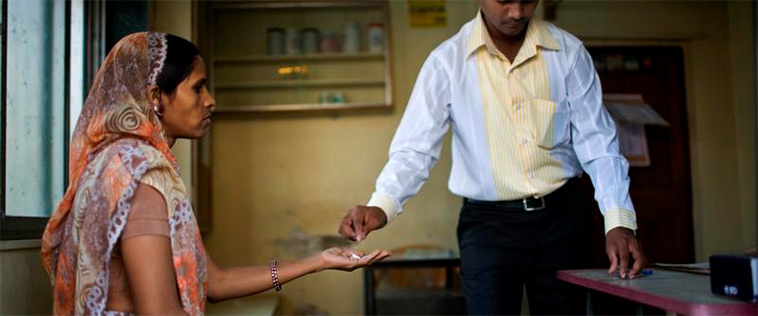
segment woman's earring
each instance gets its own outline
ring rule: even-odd
[[[155,105],[153,105],[153,111],[155,112],[157,116],[162,117],[164,113],[165,109],[159,104]]]

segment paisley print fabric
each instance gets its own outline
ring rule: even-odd
[[[109,285],[110,259],[128,218],[135,190],[141,182],[157,189],[166,200],[170,228],[172,254],[177,283],[183,309],[191,315],[202,315],[205,309],[207,274],[206,257],[199,231],[185,188],[180,178],[177,162],[165,139],[159,118],[151,109],[148,99],[148,89],[162,69],[168,47],[165,33],[144,32],[129,35],[117,43],[106,58],[97,75],[77,123],[70,147],[69,158],[69,186],[62,200],[50,218],[43,237],[41,254],[42,262],[51,279],[54,298],[54,315],[117,315],[125,313],[106,310]]]

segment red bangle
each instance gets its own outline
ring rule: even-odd
[[[272,281],[274,288],[277,292],[281,290],[281,285],[279,282],[277,270],[277,262],[275,259],[271,261],[269,265]]]

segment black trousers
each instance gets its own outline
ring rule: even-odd
[[[531,315],[567,315],[586,314],[586,295],[583,289],[557,279],[555,275],[556,270],[588,268],[590,261],[589,247],[590,241],[589,227],[592,217],[591,210],[580,196],[575,181],[571,180],[561,188],[547,196],[544,210],[526,211],[522,208],[509,208],[498,204],[464,201],[457,230],[461,257],[461,273],[468,315],[517,315],[521,313],[522,292],[525,285]]]

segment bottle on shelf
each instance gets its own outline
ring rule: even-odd
[[[300,33],[298,29],[290,27],[286,29],[286,35],[285,39],[286,53],[288,55],[297,55],[301,53]]]
[[[319,53],[337,53],[338,49],[336,33],[332,30],[321,30],[321,33],[319,45]]]
[[[334,95],[332,102],[340,104],[340,103],[344,103],[346,102],[344,94],[341,92],[335,92]]]
[[[376,22],[372,22],[367,25],[368,51],[371,53],[383,53],[384,49],[384,35],[383,24]]]
[[[318,96],[318,103],[320,104],[324,104],[331,103],[332,99],[332,97],[331,93],[327,92],[320,92]]]
[[[301,31],[302,52],[305,54],[314,54],[318,53],[319,43],[319,37],[318,30],[314,28],[306,28]]]
[[[283,28],[272,27],[267,29],[266,33],[267,49],[267,53],[270,55],[283,55],[285,51],[285,33]]]
[[[349,22],[344,25],[343,30],[344,32],[342,50],[345,53],[357,53],[360,49],[360,27],[357,23]]]

